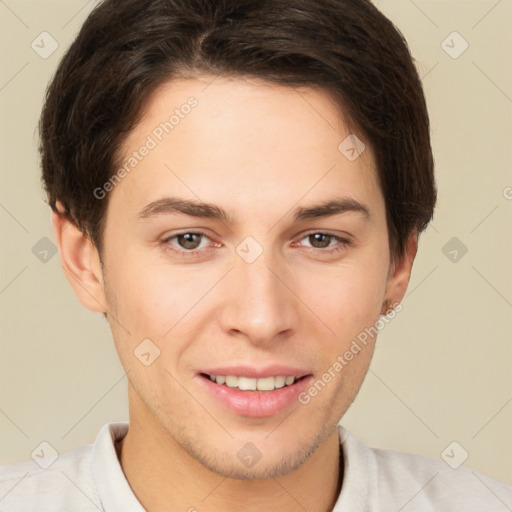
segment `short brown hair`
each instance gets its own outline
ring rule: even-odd
[[[47,91],[39,126],[42,175],[50,206],[55,211],[57,201],[61,201],[68,215],[81,231],[93,241],[101,254],[107,199],[98,200],[92,192],[108,181],[115,172],[121,145],[140,118],[144,104],[157,87],[170,80],[194,73],[204,73],[235,77],[257,77],[273,83],[294,86],[309,86],[329,93],[374,151],[379,180],[385,200],[391,257],[403,256],[409,234],[424,231],[432,217],[437,195],[434,177],[434,163],[430,142],[429,119],[421,82],[404,38],[397,28],[368,0],[105,0],[94,8],[61,61]]]

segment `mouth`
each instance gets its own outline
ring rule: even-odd
[[[277,389],[285,388],[291,386],[307,377],[308,375],[298,376],[272,376],[260,378],[255,378],[242,376],[224,375],[211,375],[204,373],[199,373],[200,376],[213,382],[218,385],[242,391],[250,391],[271,392]]]
[[[307,389],[313,379],[313,374],[299,375],[280,375],[260,377],[253,377],[229,375],[218,375],[200,372],[197,376],[201,385],[205,391],[213,400],[224,408],[240,416],[253,417],[272,417],[284,411],[300,405],[298,398],[299,394]]]

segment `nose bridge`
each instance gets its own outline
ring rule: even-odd
[[[254,343],[264,343],[272,341],[278,334],[282,335],[296,326],[298,320],[294,296],[282,281],[286,282],[286,275],[282,275],[284,267],[274,255],[272,249],[264,249],[253,237],[247,237],[236,249],[234,260],[234,268],[230,275],[230,281],[227,300],[223,317],[224,329],[245,334]]]

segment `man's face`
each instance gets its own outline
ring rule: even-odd
[[[296,468],[328,438],[358,392],[369,365],[374,347],[373,338],[338,372],[331,369],[361,332],[377,323],[385,297],[390,261],[384,202],[369,145],[359,158],[350,161],[337,147],[350,134],[331,99],[310,89],[296,89],[250,80],[204,77],[173,82],[158,90],[147,106],[144,117],[125,141],[121,161],[127,161],[137,150],[141,159],[110,193],[103,252],[105,295],[116,347],[129,381],[130,418],[167,443],[177,443],[204,465],[221,474],[241,478],[257,478],[280,475]],[[211,204],[226,212],[229,219],[188,215],[165,207],[147,208],[152,203],[169,197]],[[282,386],[282,381],[268,376],[305,377],[294,384],[269,391],[244,391],[211,381],[205,374],[245,376],[243,380],[229,379],[230,385],[253,386],[255,376],[264,376],[258,387]],[[345,199],[350,208],[333,215],[295,218],[298,210]],[[192,96],[198,101],[196,107],[183,109],[171,132],[160,126]],[[254,466],[240,462],[247,450],[256,452],[250,443],[263,455]],[[325,380],[314,397],[307,392],[317,380]],[[144,145],[151,147],[145,157],[138,151]],[[321,376],[331,368],[330,382]],[[368,210],[353,208],[358,202]]]

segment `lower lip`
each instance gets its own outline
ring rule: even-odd
[[[290,407],[293,403],[297,403],[299,394],[307,389],[314,376],[309,375],[291,385],[271,391],[242,391],[237,388],[231,388],[225,385],[220,385],[201,375],[198,375],[200,381],[213,396],[220,402],[229,409],[240,415],[252,417],[264,417],[273,416],[281,412]]]

